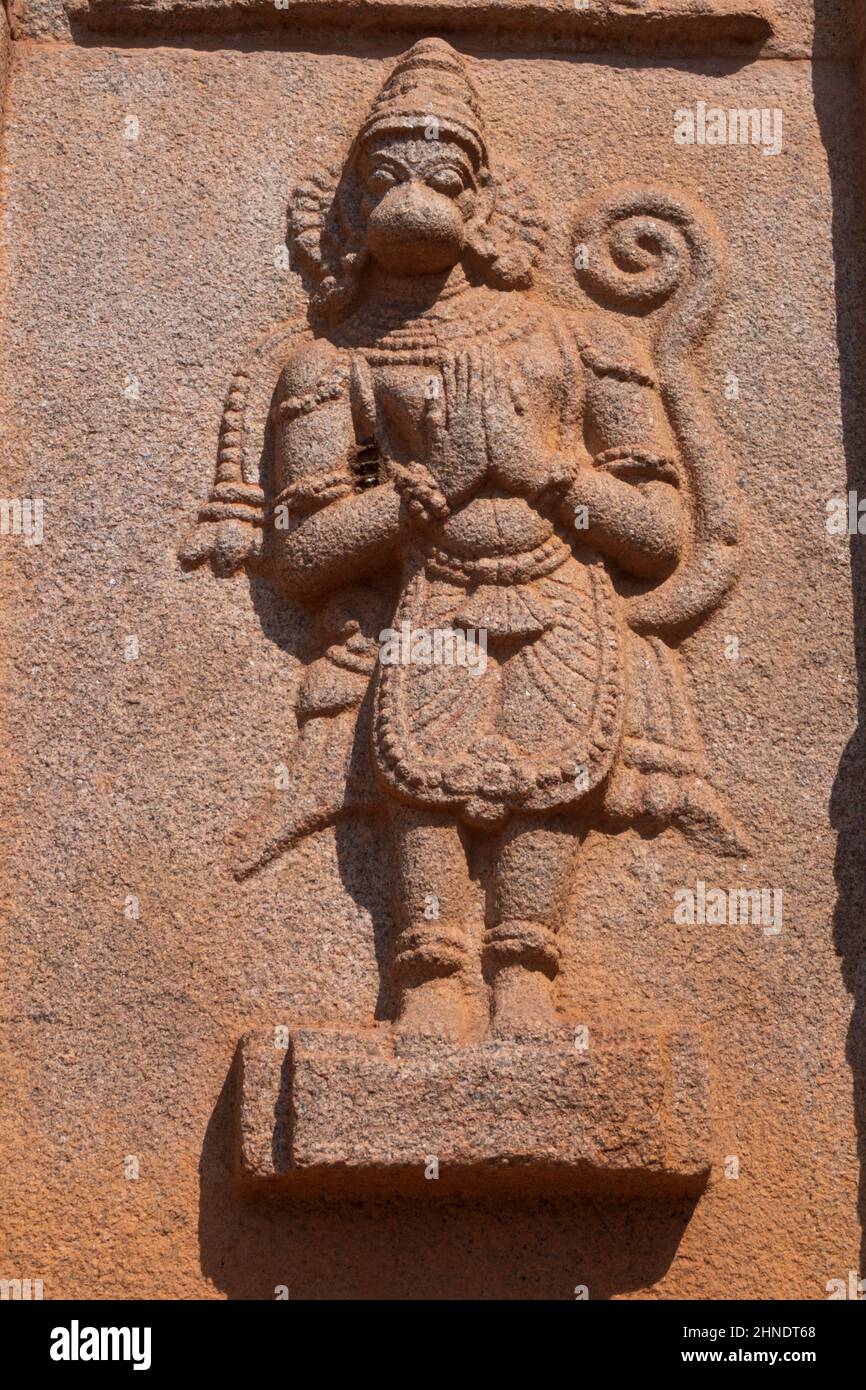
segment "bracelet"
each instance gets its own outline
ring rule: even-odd
[[[291,510],[302,511],[312,510],[353,493],[355,489],[353,480],[347,476],[344,468],[327,473],[298,479],[286,486],[275,498],[269,509],[272,514],[280,505],[287,505]]]
[[[618,477],[623,477],[628,480],[638,477],[650,480],[659,480],[678,485],[680,480],[679,471],[673,459],[631,446],[619,446],[607,449],[593,459],[594,465],[605,470]]]

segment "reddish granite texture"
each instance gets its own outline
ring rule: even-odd
[[[499,936],[479,897],[492,846],[491,795],[454,795],[442,813],[451,829],[466,811],[479,847],[472,877],[454,854],[473,964],[455,1005],[451,954],[423,953],[394,973],[395,940],[408,926],[392,908],[381,768],[374,816],[349,816],[265,853],[277,770],[295,768],[305,674],[322,658],[333,613],[302,582],[280,584],[272,551],[227,578],[177,560],[210,487],[226,388],[268,326],[304,317],[314,285],[285,266],[286,203],[316,168],[341,164],[397,58],[420,34],[363,33],[344,23],[281,41],[135,44],[121,29],[85,46],[55,23],[61,6],[21,4],[5,110],[1,397],[7,496],[45,499],[44,543],[3,537],[4,817],[10,829],[2,893],[5,920],[2,1276],[44,1279],[46,1297],[271,1297],[278,1284],[300,1297],[570,1298],[580,1284],[595,1298],[826,1297],[827,1282],[861,1266],[858,1203],[863,1095],[863,753],[857,729],[861,538],[827,534],[826,501],[863,485],[862,76],[837,6],[790,5],[768,39],[747,42],[739,59],[715,39],[699,64],[650,44],[581,55],[564,44],[450,31],[477,88],[491,158],[525,171],[547,228],[530,287],[496,290],[544,306],[544,323],[606,322],[586,340],[625,389],[661,391],[646,426],[667,422],[677,383],[651,321],[598,303],[572,269],[577,226],[592,230],[612,186],[653,187],[694,216],[719,264],[715,307],[685,353],[699,436],[715,441],[709,462],[726,458],[744,527],[736,569],[694,620],[676,619],[662,639],[673,653],[704,761],[720,810],[704,835],[672,792],[649,808],[603,801],[615,760],[592,783],[575,876],[553,891],[541,839],[502,882],[499,919],[526,922],[539,902],[554,936]],[[237,1145],[243,1074],[233,1059],[245,1033],[325,1028],[375,1036],[449,1017],[448,1038],[416,1043],[447,1070],[448,1049],[482,1046],[492,1019],[519,1066],[561,1028],[626,1029],[635,1046],[684,1030],[699,1038],[708,1073],[710,1176],[705,1189],[625,1194],[476,1186],[465,1196],[429,1180],[416,1192],[380,1173],[376,1192],[293,1196],[285,1185],[238,1180]],[[651,591],[708,537],[690,510],[670,551],[662,501],[624,540],[615,517],[596,538],[611,570],[642,565]],[[698,104],[782,110],[782,149],[675,144],[673,112]],[[675,891],[698,884],[782,892],[782,928],[680,921]],[[426,526],[446,524],[465,482],[398,474],[386,458],[378,484]],[[529,411],[569,393],[546,380],[552,348],[530,376]],[[690,475],[682,420],[670,446],[643,447]],[[500,466],[514,494],[536,496],[514,448]],[[618,752],[651,716],[609,734]],[[484,1154],[484,1136],[473,1139],[469,1082],[466,1150]],[[614,722],[636,706],[625,675]],[[325,738],[313,760],[318,768],[342,745]],[[277,349],[268,397],[289,362]],[[414,1016],[403,997],[431,985]],[[288,378],[285,399],[317,390]],[[640,477],[658,495],[673,482]]]

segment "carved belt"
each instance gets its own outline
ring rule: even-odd
[[[526,583],[552,573],[570,557],[572,551],[559,536],[554,535],[532,550],[515,554],[474,558],[457,555],[433,546],[425,554],[425,568],[429,577],[467,586],[481,584],[501,586]]]

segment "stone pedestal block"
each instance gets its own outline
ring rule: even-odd
[[[282,1180],[301,1190],[318,1186],[342,1195],[369,1188],[422,1190],[433,1175],[448,1187],[471,1188],[483,1181],[486,1189],[630,1191],[697,1191],[707,1182],[711,1160],[707,1106],[706,1068],[699,1039],[686,1032],[644,1038],[613,1030],[590,1030],[588,1042],[565,1031],[545,1038],[486,1040],[475,1045],[461,1045],[430,1038],[402,1037],[385,1028],[354,1032],[298,1029],[284,1048],[270,1031],[246,1035],[240,1049],[240,1172],[245,1179],[269,1183]]]

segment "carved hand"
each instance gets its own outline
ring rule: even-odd
[[[262,553],[263,537],[262,530],[235,518],[216,521],[201,520],[180,550],[181,563],[190,568],[209,560],[215,574],[220,577],[227,577],[238,571],[245,563],[259,559]]]
[[[485,430],[490,461],[490,477],[506,490],[534,499],[546,491],[564,492],[571,484],[573,471],[567,461],[549,449],[537,431],[523,390],[508,370],[507,365],[495,350],[485,350],[482,369]]]
[[[458,352],[443,363],[441,389],[435,389],[428,400],[425,415],[428,445],[426,465],[450,507],[467,499],[481,484],[487,475],[488,455],[484,415],[483,358],[480,348]],[[432,383],[438,388],[438,380]]]

